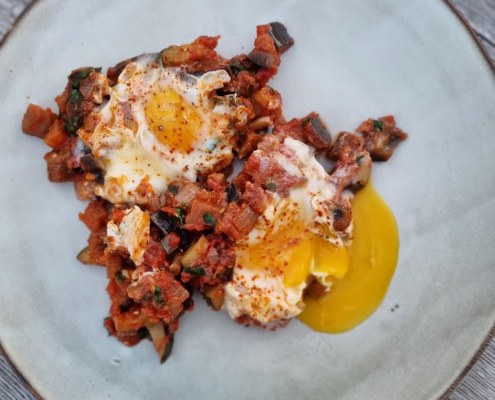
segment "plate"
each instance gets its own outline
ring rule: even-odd
[[[495,75],[457,16],[441,1],[419,0],[412,2],[369,1],[286,1],[150,1],[109,3],[53,0],[38,2],[21,21],[0,52],[0,85],[2,93],[1,214],[0,252],[3,258],[0,285],[0,338],[7,353],[34,388],[46,399],[106,398],[111,399],[157,398],[210,399],[236,398],[337,399],[434,399],[442,394],[473,356],[495,321],[494,269],[495,171],[493,123],[495,119]],[[235,325],[226,315],[209,310],[202,302],[182,319],[172,357],[161,367],[149,342],[130,349],[107,336],[101,324],[109,305],[104,289],[106,284],[104,269],[79,265],[74,256],[85,244],[87,232],[76,216],[85,206],[76,200],[71,185],[48,184],[42,155],[48,150],[41,142],[20,134],[20,120],[28,102],[49,105],[64,86],[68,71],[83,64],[107,67],[122,59],[189,41],[202,34],[222,35],[219,53],[229,56],[251,48],[256,25],[276,20],[286,23],[297,44],[284,55],[281,70],[271,84],[282,93],[286,117],[301,116],[315,109],[327,120],[333,132],[355,128],[364,118],[392,113],[410,136],[391,161],[374,167],[374,184],[396,214],[401,238],[400,262],[388,294],[378,312],[353,331],[339,335],[318,334],[297,321],[274,333]]]

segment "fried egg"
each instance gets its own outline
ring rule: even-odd
[[[109,249],[114,251],[121,249],[129,253],[131,258],[137,266],[142,262],[145,251],[150,239],[150,218],[148,213],[142,211],[137,205],[124,211],[124,215],[119,224],[112,220],[107,223],[107,235],[106,239]]]
[[[190,75],[179,68],[171,67],[163,68],[155,56],[143,56],[126,65],[114,86],[104,88],[109,98],[107,102],[93,111],[88,117],[89,121],[96,121],[94,129],[89,131],[82,129],[78,134],[90,148],[104,169],[104,183],[96,188],[96,194],[116,204],[135,202],[139,185],[144,181],[157,194],[163,192],[171,181],[182,177],[194,182],[198,175],[211,173],[217,166],[230,164],[232,157],[232,139],[235,134],[234,124],[241,124],[247,117],[247,108],[237,104],[235,95],[215,96],[215,91],[231,80],[226,70],[209,71],[199,76]]]
[[[358,229],[354,232],[352,223],[344,232],[336,232],[333,228],[333,216],[327,206],[337,196],[337,189],[323,167],[316,159],[311,148],[297,139],[285,138],[284,145],[296,156],[295,161],[277,153],[280,162],[292,175],[303,176],[308,179],[304,185],[292,188],[285,199],[273,193],[270,204],[247,237],[236,244],[236,261],[232,281],[226,285],[223,309],[234,319],[245,316],[267,327],[276,327],[297,316],[305,323],[317,330],[329,332],[336,331],[344,326],[348,329],[365,319],[369,314],[370,307],[377,307],[383,297],[394,270],[398,249],[397,229],[392,214],[369,187],[359,194],[353,210]],[[304,290],[311,279],[316,279],[328,290],[322,299],[312,301],[303,300]],[[351,192],[340,194],[351,201]],[[374,301],[368,302],[369,295]]]

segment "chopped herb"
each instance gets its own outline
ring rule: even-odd
[[[78,103],[82,101],[82,96],[79,91],[80,90],[74,89],[72,89],[70,93],[69,100],[70,103]]]
[[[243,71],[247,70],[247,68],[242,65],[238,60],[233,60],[231,64],[230,63],[230,68],[233,74],[236,75],[240,72]]]
[[[205,269],[199,266],[197,267],[184,267],[184,272],[191,273],[189,274],[200,276],[204,276],[205,274]]]
[[[118,282],[122,282],[126,280],[126,278],[123,274],[122,270],[120,270],[116,272],[115,277],[116,281]]]
[[[154,300],[157,307],[159,308],[164,306],[166,302],[164,298],[162,296],[162,290],[160,286],[158,285],[155,286],[154,295]]]
[[[168,186],[168,191],[174,194],[175,196],[179,191],[179,186],[172,184]]]
[[[268,181],[266,185],[266,189],[271,191],[275,191],[277,187],[276,183],[273,181]]]
[[[358,165],[359,164],[360,165],[364,157],[364,155],[360,155],[356,157],[356,161]]]
[[[217,274],[216,275],[217,278],[226,281],[230,281],[232,277],[233,268],[229,268],[224,272],[220,272]]]
[[[211,227],[215,227],[216,225],[216,221],[212,214],[209,212],[205,212],[203,215],[203,220],[205,224],[211,226]]]
[[[378,131],[383,131],[384,126],[382,121],[378,120],[372,120],[373,126],[374,129]]]
[[[93,71],[100,72],[101,72],[101,68],[85,67],[83,67],[73,72],[69,77],[70,80],[74,88],[79,88],[81,81],[88,77]]]
[[[183,209],[178,207],[177,209],[176,207],[176,214],[178,218],[181,225],[184,225],[185,221],[185,211]]]
[[[82,124],[82,116],[78,114],[73,115],[70,119],[66,120],[64,126],[69,136],[76,136],[77,131]]]

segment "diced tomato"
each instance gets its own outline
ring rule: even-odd
[[[143,263],[148,266],[154,269],[164,269],[169,264],[166,253],[162,246],[151,238],[143,256]]]
[[[216,225],[216,221],[220,218],[222,210],[227,206],[226,192],[209,192],[205,190],[202,190],[197,193],[194,199],[191,203],[191,208],[189,213],[187,214],[185,222],[186,222],[185,228],[192,230],[203,230]]]
[[[217,225],[216,232],[219,233],[224,233],[232,240],[239,240],[250,232],[258,219],[259,215],[256,213],[245,203],[240,206],[234,202],[230,204]]]
[[[104,203],[100,200],[95,200],[90,202],[86,208],[85,211],[79,214],[79,218],[88,228],[92,232],[97,232],[105,228],[109,217],[109,213]]]
[[[117,272],[121,270],[122,268],[122,259],[123,258],[118,255],[111,255],[113,256],[109,256],[106,260],[107,276],[110,279],[114,279]]]
[[[60,119],[56,119],[52,124],[44,138],[44,141],[47,145],[56,150],[60,148],[65,142],[68,138],[68,135],[64,127],[64,122]]]
[[[246,182],[245,189],[244,193],[242,194],[242,198],[250,207],[254,211],[259,214],[262,214],[265,210],[269,203],[269,196],[263,188],[259,185],[254,184],[250,182]]]
[[[106,257],[105,250],[106,246],[101,237],[93,233],[91,233],[88,239],[88,257],[91,263],[96,265],[105,266],[106,262]]]
[[[168,322],[175,320],[184,309],[183,303],[189,297],[189,293],[169,272],[163,271],[158,271],[151,274],[144,275],[136,282],[129,286],[127,290],[129,297],[142,305],[141,309],[147,316],[152,317],[160,318]]]
[[[44,157],[46,161],[47,165],[48,179],[52,182],[62,182],[71,181],[75,174],[73,170],[69,166],[71,162],[74,145],[75,147],[76,138],[68,138],[59,150],[53,150],[47,153]]]
[[[42,138],[44,138],[47,133],[49,128],[56,119],[57,117],[50,108],[44,109],[38,106],[33,104],[29,104],[24,115],[22,122],[22,128],[23,132],[29,135],[36,136]]]

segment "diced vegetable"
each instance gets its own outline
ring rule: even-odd
[[[216,310],[220,310],[223,306],[224,298],[225,291],[222,285],[214,285],[216,286],[212,286],[206,287],[206,288],[203,292],[204,297],[206,298],[212,307]]]
[[[317,113],[311,113],[306,120],[304,127],[305,136],[308,141],[316,148],[326,148],[330,146],[332,139],[331,134],[325,123],[323,121]]]
[[[78,261],[79,261],[84,264],[92,264],[91,260],[89,256],[89,249],[90,248],[86,247],[78,253],[77,257]]]
[[[207,252],[209,243],[206,237],[202,235],[197,242],[190,246],[184,255],[182,259],[182,265],[185,267],[190,267],[196,265],[198,265],[202,258]]]
[[[65,130],[63,120],[58,119],[53,122],[44,138],[44,141],[47,145],[56,150],[60,148],[68,138],[68,134]]]
[[[177,222],[178,222],[176,218],[162,211],[158,211],[151,214],[150,217],[151,221],[163,232],[163,234],[167,235],[171,232],[174,232],[177,228]]]
[[[257,119],[251,122],[247,127],[249,129],[253,131],[258,131],[264,129],[265,129],[273,125],[273,121],[272,120],[269,116],[265,116]]]
[[[197,192],[201,190],[197,184],[193,183],[189,183],[182,187],[182,188],[175,197],[175,203],[178,205],[184,205],[189,206],[191,202],[194,198],[196,196]]]
[[[36,136],[42,138],[44,138],[47,133],[49,128],[56,119],[57,117],[50,108],[44,109],[38,106],[33,104],[29,104],[24,115],[22,122],[22,128],[23,132],[29,135]]]
[[[276,47],[280,54],[281,54],[288,50],[294,43],[294,39],[288,34],[287,29],[282,23],[278,22],[273,22],[269,24],[271,28],[270,33],[274,41]]]

